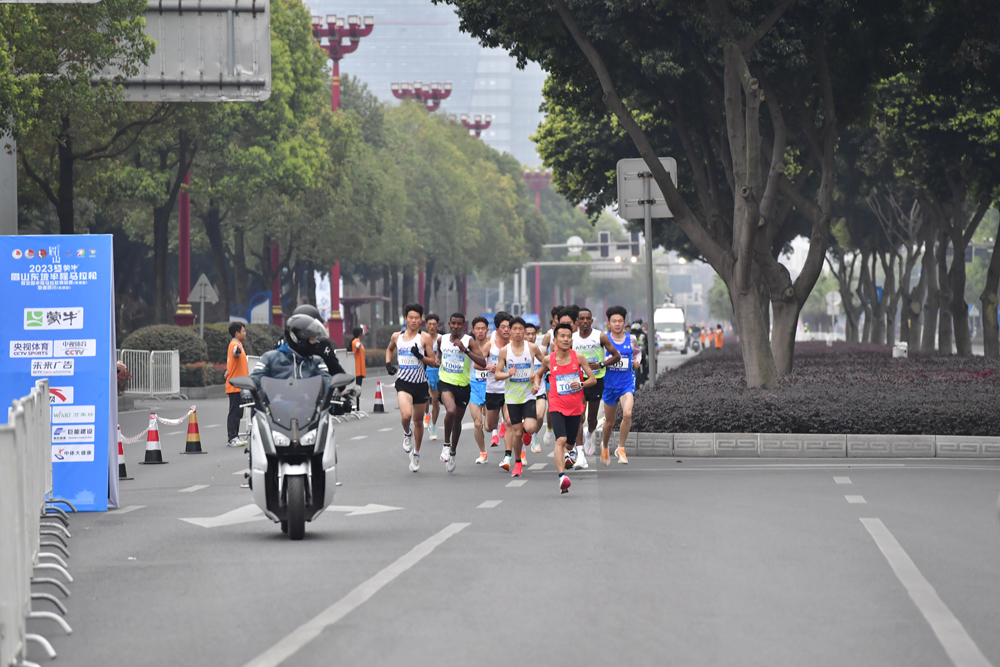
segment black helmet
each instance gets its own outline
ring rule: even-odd
[[[322,322],[321,314],[315,306],[308,304],[302,304],[295,308],[292,314],[293,315],[305,314]]]
[[[318,342],[327,338],[327,332],[322,323],[317,319],[305,314],[293,314],[286,322],[284,337],[289,346],[293,350],[300,355],[306,357],[313,355],[315,348],[311,340]]]

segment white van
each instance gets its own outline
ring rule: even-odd
[[[686,351],[686,345],[685,314],[682,308],[669,304],[655,309],[653,321],[656,332],[657,351],[671,350],[681,352]]]

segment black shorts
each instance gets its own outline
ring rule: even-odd
[[[557,439],[564,438],[568,440],[567,444],[571,444],[575,445],[576,439],[581,425],[582,415],[567,416],[555,411],[550,411],[549,415],[551,422],[551,429]]]
[[[537,419],[536,406],[534,399],[521,404],[506,404],[509,418],[512,424],[520,424],[526,419]]]
[[[396,379],[394,386],[397,392],[402,392],[410,395],[413,404],[418,405],[428,403],[430,399],[429,394],[429,388],[427,382],[421,382],[415,383],[400,379]]]
[[[439,380],[438,385],[438,391],[442,394],[446,392],[451,393],[454,397],[457,406],[464,408],[468,406],[471,398],[471,389],[469,385],[463,386],[458,386]]]
[[[505,395],[502,393],[491,393],[487,392],[486,397],[485,406],[488,411],[495,411],[503,408],[505,401]]]
[[[602,400],[605,381],[605,377],[597,378],[596,384],[592,386],[584,388],[584,399],[586,402],[590,402]]]

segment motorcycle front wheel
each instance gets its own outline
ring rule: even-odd
[[[305,527],[305,510],[306,498],[305,485],[306,477],[301,475],[288,477],[286,494],[287,504],[287,515],[288,535],[291,540],[303,540]]]

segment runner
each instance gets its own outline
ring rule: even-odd
[[[560,313],[565,307],[560,305],[552,308],[550,312],[550,327],[543,337],[540,346],[547,354],[555,350],[554,333],[553,335],[554,329],[559,320]]]
[[[419,458],[423,432],[423,418],[429,399],[426,370],[427,366],[436,367],[440,364],[434,353],[434,341],[430,334],[419,331],[424,307],[414,302],[404,307],[406,329],[402,332],[393,333],[386,353],[386,368],[391,376],[399,373],[395,382],[402,426],[404,431],[403,448],[409,455],[409,469],[413,472],[419,471]],[[393,351],[398,351],[399,369],[391,363]]]
[[[574,464],[574,469],[584,469],[589,467],[585,456],[592,456],[594,452],[594,437],[599,416],[600,405],[603,394],[606,366],[617,363],[620,358],[620,354],[604,333],[593,329],[593,315],[589,308],[580,308],[577,317],[577,331],[573,337],[573,348],[587,361],[597,380],[595,385],[584,391],[584,399],[587,404],[587,416],[586,423],[577,439],[577,460]]]
[[[488,337],[489,329],[488,321],[485,317],[477,316],[472,320],[474,341],[472,346],[484,359],[484,363],[474,365],[470,385],[471,391],[470,404],[475,426],[474,435],[480,451],[476,464],[485,464],[488,459],[484,436],[484,423],[487,379],[490,373],[487,369],[487,358],[491,343]]]
[[[431,408],[430,412],[424,414],[424,427],[429,429],[431,441],[437,441],[436,424],[439,414],[440,407],[438,386],[439,372],[438,368],[427,367],[426,371],[428,380]],[[438,333],[440,324],[439,316],[430,312],[425,319],[425,327],[434,342],[434,351],[440,359],[440,350],[438,346],[443,336]]]
[[[512,476],[521,477],[524,461],[524,437],[527,433],[529,443],[530,435],[537,430],[537,417],[535,401],[535,389],[530,383],[534,359],[541,361],[544,357],[535,344],[524,341],[526,323],[521,317],[514,317],[510,323],[510,342],[499,353],[495,378],[499,380],[505,380],[505,408],[511,425],[507,430],[505,440],[505,462],[509,465],[513,451],[514,466]]]
[[[531,434],[530,447],[533,453],[541,453],[541,443],[547,438],[551,438],[551,434],[546,426],[547,413],[546,386],[548,381],[543,381],[535,396],[537,426],[537,432]],[[530,343],[535,343],[538,331],[536,325],[527,322],[525,332],[525,340]],[[534,358],[532,373],[536,372],[541,364],[541,360],[549,351],[540,347],[541,356]]]
[[[494,320],[495,330],[493,339],[490,345],[490,352],[486,368],[490,373],[487,377],[486,396],[487,424],[487,430],[492,432],[491,447],[499,445],[499,436],[497,427],[502,411],[504,423],[509,423],[506,412],[503,408],[504,404],[505,381],[496,379],[495,374],[500,350],[509,343],[511,315],[504,311],[496,313]],[[507,454],[499,466],[505,470],[510,470],[509,454]]]
[[[577,331],[576,322],[576,318],[579,312],[579,307],[574,305],[562,307],[558,314],[558,320],[557,324],[562,323],[569,324],[574,335]],[[566,452],[565,466],[569,467],[573,467],[577,460],[577,452],[575,439],[571,439],[569,443]],[[557,346],[554,337],[551,342],[549,354],[557,350]],[[550,421],[549,426],[551,433],[554,434],[552,422]],[[551,415],[551,404],[550,407],[550,417]]]
[[[484,364],[486,360],[474,344],[471,336],[464,334],[465,318],[463,313],[453,313],[449,319],[450,336],[442,336],[439,342],[441,364],[439,386],[446,413],[444,423],[444,443],[440,459],[446,463],[446,470],[450,473],[456,469],[456,452],[462,429],[462,420],[471,399],[471,390],[470,386],[472,362]]]
[[[567,493],[571,483],[569,478],[565,473],[566,448],[579,431],[581,418],[584,408],[582,393],[585,388],[593,386],[597,382],[587,364],[580,364],[580,358],[572,348],[572,325],[560,322],[555,329],[555,335],[557,350],[544,358],[541,366],[534,376],[533,381],[536,392],[547,372],[549,379],[548,393],[555,441],[554,459],[559,478],[559,487],[562,493]]]
[[[642,352],[636,337],[625,329],[627,310],[621,306],[612,306],[606,310],[610,331],[608,337],[619,353],[620,359],[615,363],[607,364],[607,371],[602,399],[604,404],[605,418],[602,437],[601,462],[606,466],[610,464],[609,442],[616,417],[616,404],[620,403],[622,410],[622,420],[619,429],[620,433],[618,447],[614,450],[620,464],[628,464],[624,446],[631,427],[635,387],[635,374],[641,363]]]

